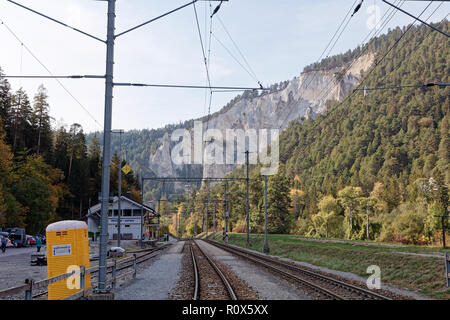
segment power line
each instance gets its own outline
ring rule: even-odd
[[[381,0],[385,3],[406,14],[411,17],[415,18],[416,20],[421,22],[423,24],[444,35],[447,37],[450,37],[450,35],[443,31],[422,20],[418,17],[416,17],[413,15],[400,8],[397,7],[389,2],[385,0]]]
[[[11,0],[6,0],[9,2],[34,13],[50,20],[56,23],[73,30],[82,34],[89,37],[99,41],[103,43],[106,43],[106,41],[99,38],[81,30],[77,28],[75,28],[60,21],[50,17],[44,14],[34,10],[21,4]]]
[[[326,114],[323,116],[322,120],[330,116],[330,115],[338,110],[340,110],[340,106],[342,105],[357,92],[369,75],[369,73],[361,82],[358,87],[354,89],[352,93],[348,95],[345,99]],[[404,36],[411,28],[414,24],[415,22],[416,21],[412,22],[408,29],[404,32],[400,38]],[[433,12],[427,19],[428,21],[431,17],[437,10],[443,2],[433,11]],[[315,120],[313,127],[310,129],[313,129],[317,126],[319,122]],[[445,20],[450,14],[449,12],[443,19],[442,21],[446,21]],[[422,41],[432,33],[432,31],[426,35],[422,40]],[[430,3],[421,14],[421,16],[424,12],[432,2],[431,0]],[[372,68],[372,71],[378,66],[381,64],[376,64],[374,68]],[[421,43],[420,43],[413,49],[415,50]],[[399,42],[397,41],[391,48]]]
[[[408,88],[428,88],[437,86],[442,88],[450,85],[450,83],[446,82],[431,82],[429,83],[419,84],[405,85],[401,85],[383,86],[367,88],[368,87],[362,88],[357,88],[353,90],[358,91],[364,90],[362,91],[388,90],[392,90]]]
[[[258,82],[258,80],[235,56],[225,45],[213,32],[212,35],[214,38],[227,52],[241,67],[244,71],[248,73],[249,76],[253,79]]]
[[[317,60],[318,63],[322,58],[339,31],[347,19],[351,11],[357,2],[359,0],[355,0],[354,2],[349,9],[338,27],[334,33],[332,37],[323,51],[320,56]],[[306,90],[315,78],[317,74],[313,74],[312,78],[310,77],[309,76],[310,80],[306,85],[307,86],[303,86],[303,81],[301,89],[304,89],[299,94],[300,98],[302,98]],[[293,111],[292,109],[288,114],[284,121],[282,121],[279,127],[279,130],[283,125],[289,118]],[[351,19],[351,16],[350,18],[346,24],[343,30],[347,27],[348,23]],[[342,35],[342,31],[339,36],[339,37]],[[336,45],[336,40],[335,43]]]
[[[47,76],[43,75],[5,75],[1,77],[8,78],[12,78],[33,79],[104,79],[105,77],[106,76],[100,75],[51,75]]]
[[[393,12],[389,18],[383,23],[383,25],[377,33],[375,33],[374,37],[381,33],[381,31],[386,25],[393,17],[397,11],[395,9],[389,8],[393,10]],[[326,99],[332,90],[336,88],[339,84],[339,82],[335,82],[335,86],[333,87],[327,87],[329,88],[325,95],[321,95],[321,99]],[[437,7],[430,15],[426,20],[429,20],[431,17],[439,8],[444,2],[445,1],[441,1],[441,2]],[[383,60],[396,44],[394,44],[382,58],[376,63],[377,65]],[[345,74],[351,67],[355,62],[357,58],[352,61],[352,63],[341,73]],[[430,1],[430,2],[427,6],[421,13],[419,17],[423,14],[434,1]],[[417,18],[410,26],[410,28],[414,25],[417,20],[418,22]],[[368,75],[360,82],[360,84],[366,79]],[[404,2],[400,4],[400,7],[404,4],[405,0],[402,1]],[[403,35],[398,39],[399,40],[401,39]],[[371,73],[373,69],[369,72],[369,74]],[[358,56],[358,57],[362,55],[362,53]],[[322,89],[321,93],[324,91]],[[405,32],[406,33],[409,29]]]
[[[207,59],[206,56],[203,42],[199,23],[198,16],[195,3],[194,1],[193,5],[195,16],[198,32],[201,46],[203,57],[203,61],[205,66],[209,87],[211,87],[211,83],[210,79],[209,70],[207,63]]]
[[[395,47],[414,25],[416,21],[413,21],[408,27],[389,49],[387,51],[382,57],[369,72],[360,83],[356,89],[357,89],[362,86],[364,82],[380,64],[385,58],[392,50]],[[428,5],[423,10],[420,14],[419,17],[423,15],[423,14],[429,7],[433,2],[434,1],[430,1]],[[429,16],[427,20],[433,15],[435,11],[439,8],[442,3],[436,9],[430,16]],[[357,90],[354,90],[348,97],[353,95]],[[346,97],[346,99],[344,101],[348,99]]]
[[[383,16],[381,25],[377,30],[377,26],[374,27],[365,38],[363,41],[363,44],[367,38],[371,35],[374,30],[375,32],[371,38],[372,39],[376,37],[381,33],[384,28],[392,19],[396,13],[395,9],[389,8],[387,12]],[[319,92],[319,96],[318,100],[325,100],[329,95],[340,83],[337,79],[333,79]],[[366,46],[353,60],[340,74],[345,75],[347,72],[353,65],[369,48],[368,43],[371,41],[369,40]],[[404,4],[405,0],[399,0],[400,7]],[[383,22],[384,16],[385,18]]]
[[[37,57],[28,46],[23,43],[22,41],[11,29],[2,19],[0,19],[0,23],[7,29],[9,33],[13,35],[14,37],[28,52],[52,77],[55,77],[53,73],[47,68],[41,60],[37,58]],[[96,120],[96,119],[80,101],[63,85],[61,81],[56,78],[55,79],[55,80],[69,96],[71,96],[74,101],[82,108],[95,123],[101,127],[103,126]]]
[[[207,89],[230,90],[261,90],[265,91],[270,90],[266,88],[260,89],[262,88],[250,87],[242,87],[220,86],[207,86],[185,85],[163,84],[155,84],[133,83],[114,83],[114,86],[125,86],[148,87],[153,87],[170,88],[193,89]]]
[[[223,28],[233,44],[236,49],[242,58],[244,62],[247,66],[249,71],[250,71],[254,78],[260,86],[262,86],[261,83],[250,65],[240,49],[236,43],[228,30],[223,22],[217,14],[217,18],[219,22]]]

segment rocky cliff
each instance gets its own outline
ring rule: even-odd
[[[327,100],[333,100],[342,101],[358,84],[361,79],[361,74],[369,69],[375,59],[375,55],[369,52],[353,61],[332,69],[306,72],[288,82],[281,90],[256,96],[243,97],[224,110],[212,116],[207,127],[221,130],[225,136],[225,129],[240,129],[244,130],[253,129],[278,129],[282,132],[292,120],[299,121],[303,118],[313,117],[325,111]],[[166,133],[160,140],[160,145],[155,152],[149,155],[149,169],[159,176],[182,176],[182,172],[186,173],[186,168],[171,161],[171,153],[175,143],[171,141],[170,136]],[[202,165],[200,169],[205,177],[222,177],[235,169],[237,165],[227,165]],[[203,130],[206,131],[206,121],[203,121]]]

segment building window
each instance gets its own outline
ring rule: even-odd
[[[141,210],[133,210],[133,216],[141,216]]]
[[[131,216],[132,212],[131,211],[133,210],[127,209],[122,211],[125,213],[122,215],[127,216]]]
[[[126,228],[129,228],[131,226],[129,225],[125,225]]]

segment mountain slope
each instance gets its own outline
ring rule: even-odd
[[[218,112],[212,114],[208,127],[221,130],[224,134],[226,129],[277,129],[284,130],[292,120],[301,121],[321,113],[326,109],[326,100],[342,101],[352,89],[357,86],[361,78],[362,72],[366,72],[374,62],[374,54],[370,49],[361,54],[360,47],[346,54],[347,59],[342,59],[342,55],[334,57],[335,64],[331,67],[321,65],[320,69],[314,70],[310,69],[294,79],[271,86],[271,91],[260,94],[248,90],[235,98]],[[169,125],[164,128],[153,130],[136,130],[125,133],[122,138],[122,143],[127,146],[127,159],[135,172],[141,172],[146,175],[171,176],[183,176],[187,173],[191,176],[207,176],[222,177],[235,169],[237,165],[221,165],[207,166],[195,165],[177,166],[170,161],[170,156],[174,143],[170,141],[170,135],[175,129],[184,128],[192,131],[194,119],[177,125]],[[118,150],[118,137],[113,137],[113,150]],[[197,120],[203,121],[203,130],[206,130],[206,117]]]

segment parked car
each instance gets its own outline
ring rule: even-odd
[[[27,241],[27,245],[32,246],[36,244],[36,242],[35,238],[29,235],[26,235]]]
[[[9,239],[8,240],[6,247],[15,247],[14,243]]]
[[[2,231],[3,232],[9,233],[7,237],[10,239],[14,246],[15,247],[22,247],[27,245],[27,238],[25,232],[25,230],[21,228],[3,228]]]

